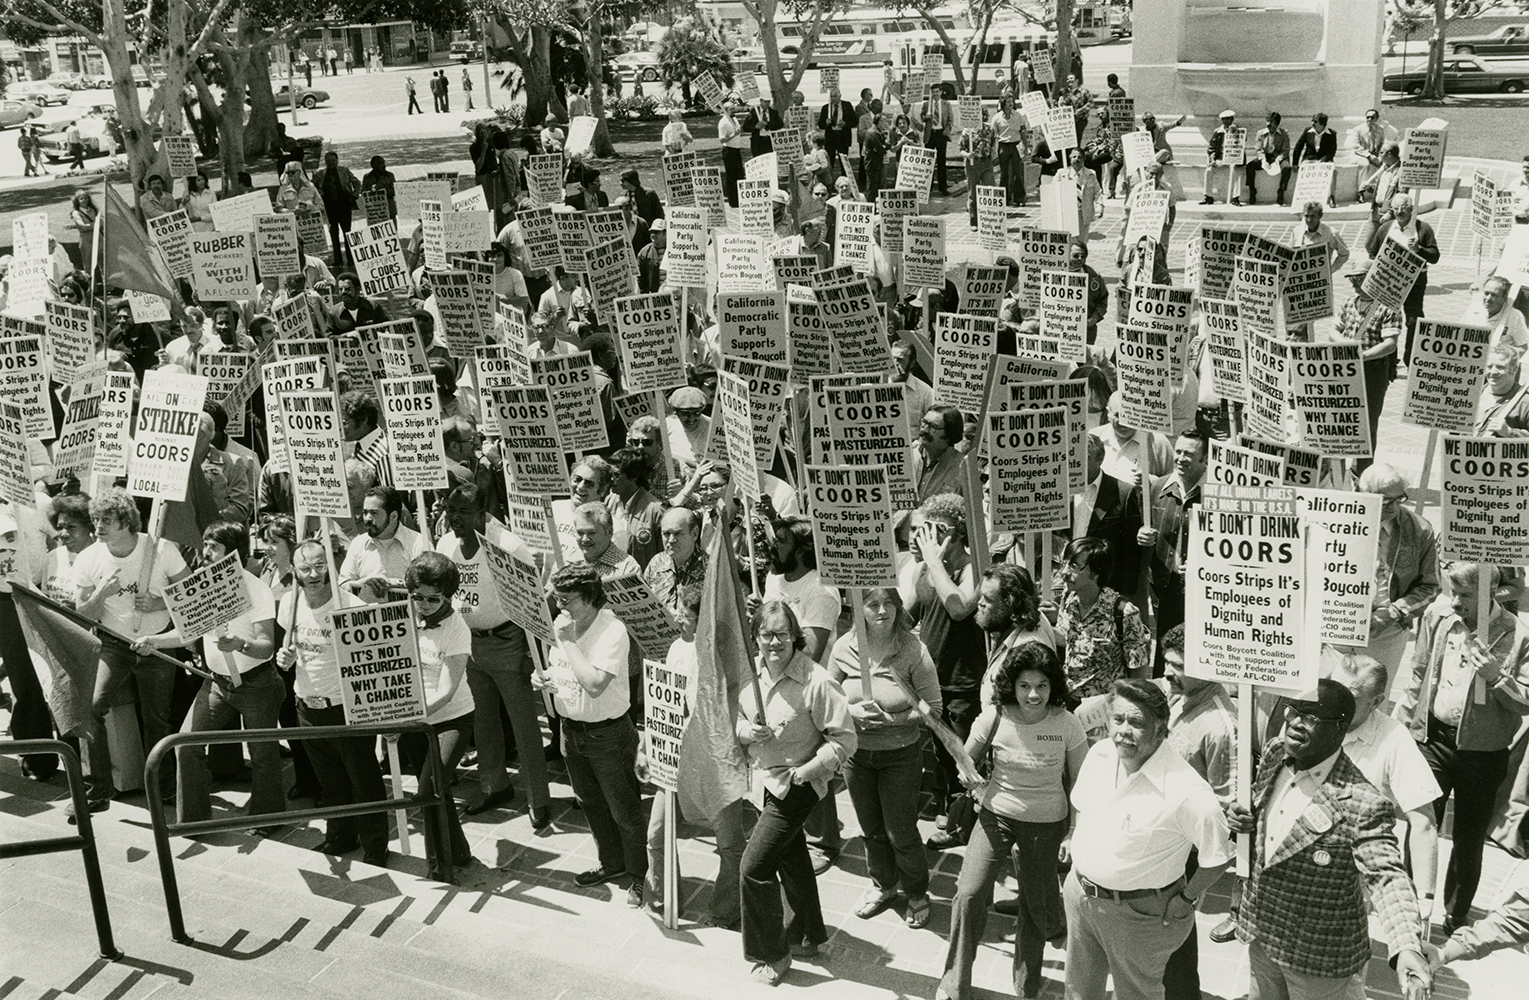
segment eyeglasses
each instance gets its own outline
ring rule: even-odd
[[[1308,726],[1317,726],[1328,723],[1341,723],[1345,720],[1341,718],[1330,718],[1317,715],[1315,709],[1309,709],[1301,708],[1295,705],[1287,705],[1285,711],[1287,721],[1303,720]]]
[[[1388,495],[1383,497],[1383,506],[1392,506],[1406,502],[1407,498],[1405,494],[1399,495]]]
[[[578,594],[554,592],[552,596],[554,602],[560,606],[564,606],[578,599],[581,595]]]
[[[434,605],[439,604],[445,601],[447,597],[438,594],[430,595],[419,593],[410,593],[409,597],[415,604],[430,604]]]
[[[787,644],[791,642],[793,637],[789,632],[760,632],[757,637],[761,643],[768,644]]]
[[[704,412],[704,408],[676,408],[675,412],[678,417],[696,417],[701,416]]]

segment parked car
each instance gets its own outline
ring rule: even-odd
[[[296,90],[298,104],[302,107],[310,110],[330,100],[330,96],[327,92],[317,89],[310,89],[299,86]],[[273,95],[275,109],[288,109],[291,105],[291,99],[288,86],[282,85]]]
[[[1479,54],[1491,56],[1529,55],[1529,24],[1506,25],[1488,34],[1453,38],[1449,40],[1450,50],[1454,55],[1470,55]]]
[[[26,101],[10,100],[0,100],[0,128],[8,128],[42,116],[43,111],[38,105]]]
[[[46,82],[61,88],[72,91],[86,89],[85,76],[79,73],[66,72],[64,73],[53,73],[47,78]]]
[[[42,106],[55,105],[67,105],[72,97],[70,91],[46,81],[24,81],[8,85],[6,89],[7,96],[16,99],[23,99]]]
[[[621,54],[612,60],[623,81],[628,82],[639,79],[646,83],[660,80],[656,54],[651,51],[635,51]]]
[[[468,63],[474,60],[481,60],[484,55],[482,42],[468,40],[460,40],[452,43],[450,50],[451,58],[464,63]]]
[[[110,154],[115,149],[121,146],[120,130],[113,107],[97,106],[88,114],[73,120],[79,129],[85,156],[90,157]],[[39,143],[44,154],[51,163],[72,158],[72,154],[68,146],[67,135],[71,120],[54,123],[54,130],[39,136]],[[155,128],[156,141],[160,136],[161,130]]]
[[[1452,94],[1481,93],[1522,93],[1529,85],[1529,73],[1522,67],[1499,68],[1489,67],[1475,57],[1445,59],[1443,66],[1443,78],[1445,91]],[[1383,79],[1384,90],[1401,91],[1410,95],[1421,94],[1424,88],[1426,71],[1418,70],[1405,73],[1387,74]]]

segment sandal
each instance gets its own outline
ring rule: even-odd
[[[909,898],[907,911],[904,918],[907,926],[916,929],[924,927],[927,923],[931,912],[931,902],[929,896],[925,895]]]
[[[861,919],[870,919],[879,913],[894,901],[897,894],[895,890],[888,890],[884,891],[872,886],[865,891],[854,911],[856,916]]]

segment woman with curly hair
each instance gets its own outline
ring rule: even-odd
[[[1019,887],[1018,914],[1013,962],[1015,993],[1031,999],[1040,991],[1044,942],[1064,936],[1066,927],[1057,874],[1059,853],[1071,833],[1068,793],[1089,749],[1083,727],[1068,708],[1070,697],[1060,661],[1050,646],[1027,640],[1010,649],[996,682],[994,696],[974,725],[965,748],[974,760],[991,757],[991,775],[982,788],[978,821],[970,838],[951,907],[951,930],[943,976],[935,1000],[965,1000],[972,995],[971,970],[992,900],[994,882],[1012,855]]]

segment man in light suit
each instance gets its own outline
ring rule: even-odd
[[[825,149],[829,156],[831,176],[836,176],[843,173],[841,154],[847,155],[858,121],[858,115],[852,103],[842,100],[840,90],[836,86],[829,89],[829,101],[820,109],[817,126],[824,133]]]
[[[929,97],[922,103],[919,113],[925,147],[934,149],[936,153],[934,187],[941,195],[948,195],[946,151],[950,136],[954,129],[954,116],[950,102],[945,99],[942,89],[937,85],[931,87]]]
[[[1249,945],[1250,1000],[1315,1000],[1319,998],[1362,998],[1371,951],[1364,897],[1370,900],[1387,937],[1404,1000],[1425,1000],[1432,978],[1422,951],[1418,900],[1393,833],[1394,813],[1391,804],[1363,775],[1341,748],[1356,709],[1354,697],[1340,682],[1323,678],[1316,687],[1288,703],[1284,732],[1266,746],[1253,789],[1252,809],[1234,804],[1227,809],[1229,826],[1241,835],[1253,837],[1254,857],[1241,905],[1238,937]]]

